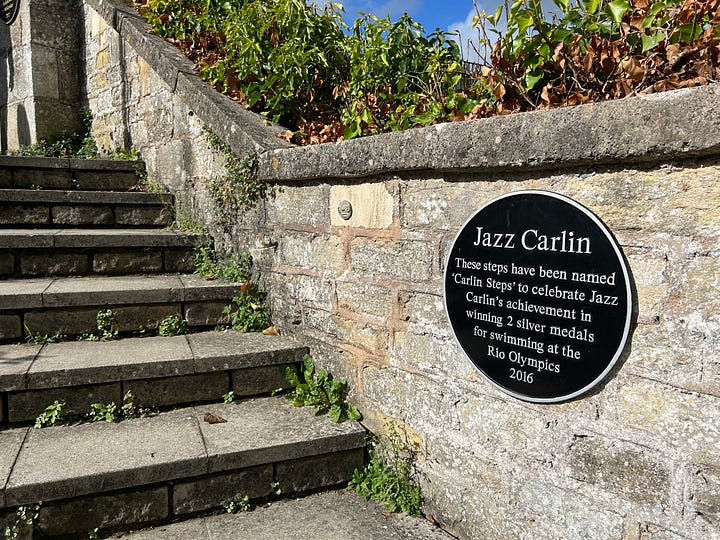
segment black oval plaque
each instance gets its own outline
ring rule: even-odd
[[[467,221],[456,237],[448,256],[445,272],[445,306],[454,335],[469,359],[496,387],[517,398],[534,402],[559,402],[578,396],[599,383],[610,371],[622,353],[630,332],[633,302],[628,269],[619,246],[603,223],[590,211],[571,199],[554,193],[541,191],[521,191],[502,196],[486,204]]]
[[[19,10],[19,6],[20,0],[0,0],[0,19],[7,25],[11,25],[15,20],[18,14]]]

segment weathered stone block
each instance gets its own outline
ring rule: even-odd
[[[14,256],[10,253],[2,253],[0,256],[0,273],[5,275],[14,273],[15,260]]]
[[[443,297],[439,295],[413,291],[403,291],[401,294],[402,317],[409,322],[408,328],[420,334],[427,333],[439,338],[446,338],[452,335],[449,326],[444,304]]]
[[[91,404],[97,402],[108,403],[112,402],[121,403],[122,399],[121,387],[120,383],[113,383],[73,387],[51,388],[53,389],[19,392],[12,392],[8,394],[8,418],[10,422],[20,422],[33,420],[56,400],[67,403],[67,411],[72,414],[83,414],[89,411]]]
[[[133,332],[144,329],[156,329],[162,319],[171,315],[180,315],[182,311],[180,304],[149,304],[151,305],[127,306],[113,307],[115,325],[120,332]]]
[[[230,304],[230,300],[223,302],[201,302],[186,304],[184,312],[184,316],[187,321],[189,326],[213,326],[227,321],[227,316],[223,314],[223,310]]]
[[[403,183],[401,187],[402,214],[402,226],[412,229],[448,230],[454,234],[473,213],[489,200],[510,189],[511,183],[498,181],[495,177],[492,182],[485,182],[474,178],[470,181],[462,182],[448,182],[440,178],[435,179],[415,179]]]
[[[358,283],[354,282],[338,281],[336,284],[338,309],[345,310],[353,314],[374,316],[384,321],[388,319],[392,313],[393,308],[393,304],[396,299],[395,293],[389,288],[365,282]]]
[[[414,282],[428,280],[433,274],[434,265],[433,245],[429,242],[421,241],[357,238],[350,243],[350,251],[351,267],[354,272],[360,275],[370,275],[375,276],[382,275],[401,280]]]
[[[715,455],[720,444],[720,426],[716,423],[707,421],[708,418],[720,417],[720,397],[684,392],[675,388],[637,377],[627,377],[622,384],[612,388],[611,399],[606,400],[602,412],[617,423],[618,429],[635,430],[645,445],[661,447],[665,445],[673,446],[684,452],[697,452],[709,455]]]
[[[672,473],[658,456],[653,456],[650,451],[622,442],[589,436],[577,438],[568,451],[568,461],[572,476],[581,481],[590,483],[640,504],[668,506],[670,497]]]
[[[291,386],[283,376],[278,366],[268,366],[231,371],[232,383],[232,389],[237,396],[249,396],[268,393],[276,389],[283,388],[290,388]]]
[[[270,494],[270,486],[273,480],[273,465],[264,465],[216,476],[201,478],[185,482],[176,483],[173,488],[173,514],[178,515],[197,512],[219,507],[223,504],[231,501],[236,494],[246,495],[252,499],[264,497]]]
[[[0,340],[6,340],[20,338],[23,334],[22,322],[19,315],[0,315]]]
[[[339,237],[323,234],[309,234],[305,235],[289,234],[281,239],[281,250],[282,258],[285,264],[319,272],[325,275],[337,275],[341,273],[345,265],[345,254],[342,242]]]
[[[76,171],[74,183],[79,189],[90,190],[112,190],[123,191],[133,187],[138,183],[138,178],[134,172],[115,171]]]
[[[115,274],[144,273],[161,272],[163,263],[163,255],[161,250],[143,250],[141,251],[103,252],[94,254],[93,259],[93,272],[103,274]]]
[[[166,272],[192,273],[195,269],[195,254],[194,250],[188,249],[166,249],[164,252],[164,267]]]
[[[355,449],[338,453],[281,462],[276,464],[276,478],[283,493],[291,493],[332,486],[348,481],[355,470],[362,467],[364,463],[364,449]]]
[[[47,207],[32,205],[34,206],[24,205],[0,205],[0,225],[40,225],[49,223],[50,209]]]
[[[305,227],[310,227],[325,231],[329,230],[332,213],[337,211],[329,206],[329,196],[330,190],[328,185],[318,186],[311,190],[304,186],[285,185],[278,189],[273,198],[272,204],[268,205],[268,222],[286,225],[301,225]]]
[[[141,226],[165,226],[169,224],[171,220],[171,213],[165,207],[143,206],[135,207],[117,207],[115,211],[115,220],[118,225]]]
[[[52,209],[52,223],[60,225],[69,225],[73,226],[88,225],[111,225],[114,221],[111,207],[95,206],[54,206]]]
[[[306,306],[314,307],[328,311],[332,310],[333,285],[331,280],[315,276],[301,275],[293,275],[289,276],[280,274],[272,274],[271,278],[271,297],[279,296],[281,295],[285,296],[288,302],[300,304]]]
[[[31,188],[40,186],[46,189],[75,189],[76,183],[69,169],[34,170],[32,169],[20,169],[14,173],[15,186],[21,188]]]
[[[224,394],[228,392],[229,382],[227,374],[223,372],[217,372],[156,379],[135,380],[126,382],[124,388],[132,392],[135,397],[136,402],[145,406],[156,407],[205,401],[218,400]]]
[[[61,309],[59,310],[45,310],[25,313],[24,318],[24,323],[33,334],[46,334],[51,335],[58,333],[65,335],[76,335],[86,333],[92,333],[97,331],[97,309]]]
[[[43,253],[30,255],[22,254],[20,258],[20,271],[23,276],[78,275],[89,273],[89,262],[87,254],[75,253],[68,253],[64,254],[52,253]]]
[[[0,169],[0,188],[7,188],[11,187],[13,183],[13,179],[12,170],[3,168],[4,169]]]
[[[704,464],[697,467],[692,471],[690,481],[690,492],[688,504],[692,509],[696,516],[707,523],[716,530],[720,530],[720,465],[716,464]]]
[[[42,534],[50,536],[59,535],[85,535],[96,528],[101,529],[140,524],[162,520],[168,517],[168,487],[158,487],[150,489],[133,489],[132,491],[52,503],[47,503],[42,506],[37,528]]]

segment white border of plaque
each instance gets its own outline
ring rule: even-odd
[[[555,403],[569,400],[584,394],[604,380],[613,369],[627,347],[632,325],[635,302],[628,265],[622,250],[607,226],[591,211],[576,201],[566,196],[549,191],[539,190],[523,190],[511,192],[493,199],[482,206],[468,218],[453,239],[445,261],[445,268],[443,278],[443,300],[446,314],[453,336],[466,356],[491,384],[502,392],[521,400],[536,403]],[[617,328],[622,328],[622,334],[617,342],[617,346],[605,353],[602,349],[603,344],[599,342],[593,345],[593,353],[597,354],[598,349],[603,362],[593,360],[598,369],[605,364],[601,372],[588,383],[584,383],[578,388],[573,388],[555,395],[538,397],[507,387],[495,380],[483,368],[483,364],[487,359],[485,353],[477,354],[476,348],[487,348],[488,341],[464,339],[458,336],[453,318],[460,313],[460,319],[467,306],[465,304],[452,315],[448,306],[448,273],[456,272],[450,276],[456,276],[457,264],[452,259],[458,257],[459,252],[457,246],[461,236],[467,236],[466,229],[482,213],[494,205],[504,202],[511,198],[529,195],[547,197],[561,201],[584,214],[605,238],[615,255],[617,267],[621,269],[623,282],[619,288],[625,295],[624,323]],[[471,280],[488,279],[483,274],[483,278],[473,277],[465,278]],[[499,228],[495,232],[498,237],[504,232]],[[538,223],[542,223],[542,216],[538,216]],[[479,230],[476,242],[480,242]],[[491,249],[486,249],[484,253],[491,253]],[[461,321],[463,325],[468,325],[467,321]],[[562,378],[561,371],[557,376]],[[497,242],[505,242],[504,238]],[[574,369],[578,369],[578,361]],[[476,347],[477,342],[482,347]],[[484,287],[480,284],[475,286]]]

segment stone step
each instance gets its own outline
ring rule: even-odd
[[[56,400],[65,401],[71,414],[78,415],[88,412],[92,403],[121,403],[126,392],[130,391],[139,405],[155,408],[218,400],[230,390],[239,398],[269,393],[273,390],[288,386],[278,366],[299,363],[308,350],[289,339],[278,336],[230,331],[215,331],[169,337],[151,337],[106,341],[72,341],[40,345],[16,344],[0,345],[0,403],[6,403],[5,413],[0,409],[0,423],[16,423],[32,421]]]
[[[27,330],[32,334],[51,335],[57,333],[69,336],[76,336],[97,331],[97,311],[110,308],[114,315],[114,328],[124,333],[155,329],[163,318],[175,314],[181,315],[192,329],[211,328],[224,320],[222,312],[232,297],[240,293],[241,284],[231,284],[207,280],[198,275],[154,275],[17,279],[0,280],[0,340],[15,340],[27,337]]]
[[[139,182],[138,174],[144,170],[144,163],[136,161],[94,160],[55,158],[0,156],[0,188],[47,189],[67,189],[125,191],[135,188]]]
[[[192,272],[194,268],[194,248],[205,241],[205,237],[197,234],[164,229],[0,229],[0,277],[16,277],[125,274],[175,272]]]
[[[453,540],[456,539],[426,519],[388,512],[383,506],[375,502],[365,500],[350,490],[338,489],[314,494],[299,498],[279,500],[256,508],[249,512],[206,516],[181,521],[177,523],[148,528],[116,537],[128,540],[249,540],[296,540],[300,537],[312,540]]]
[[[157,194],[138,192],[38,190],[18,189],[0,189],[0,227],[83,227],[87,226],[100,227],[165,227],[172,222],[172,196],[168,194]]]
[[[39,429],[17,428],[0,432],[0,507],[5,507],[5,520],[11,519],[17,506],[43,501],[36,530],[38,535],[73,535],[80,539],[96,528],[103,530],[172,520],[186,515],[219,507],[239,493],[254,499],[266,497],[278,488],[284,496],[340,484],[348,480],[355,469],[362,466],[364,457],[365,431],[359,423],[348,421],[335,425],[325,416],[313,416],[312,408],[297,408],[281,397],[265,397],[229,404],[215,404],[179,409],[154,416],[115,423],[97,423]],[[225,418],[225,423],[209,423],[203,420],[207,412]]]

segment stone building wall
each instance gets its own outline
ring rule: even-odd
[[[2,151],[17,150],[20,145],[30,145],[41,139],[51,139],[79,130],[82,120],[82,81],[79,51],[81,47],[81,0],[22,0],[16,21],[10,27],[0,23],[0,78],[3,82],[0,92],[0,147]]]
[[[397,420],[411,441],[419,444],[418,469],[426,498],[425,511],[448,530],[464,538],[527,538],[668,539],[720,537],[720,123],[720,89],[718,85],[610,103],[447,125],[310,148],[290,148],[273,135],[279,130],[213,94],[193,77],[191,67],[161,40],[147,35],[139,18],[111,0],[85,0],[87,95],[95,117],[94,131],[107,147],[128,143],[140,151],[151,175],[188,201],[206,225],[214,223],[205,186],[220,170],[220,158],[209,149],[203,126],[220,135],[239,156],[251,151],[259,154],[259,178],[277,184],[276,194],[242,215],[231,231],[215,231],[221,241],[252,253],[270,294],[275,321],[283,334],[293,335],[310,346],[317,361],[351,382],[353,399],[371,430],[382,430],[385,419]],[[589,394],[565,403],[546,405],[526,403],[497,392],[475,369],[452,339],[442,300],[444,260],[458,228],[478,208],[498,195],[524,189],[550,190],[571,197],[597,214],[615,235],[628,260],[638,298],[636,325],[617,370]],[[345,222],[336,209],[345,199],[353,205],[353,217]]]

